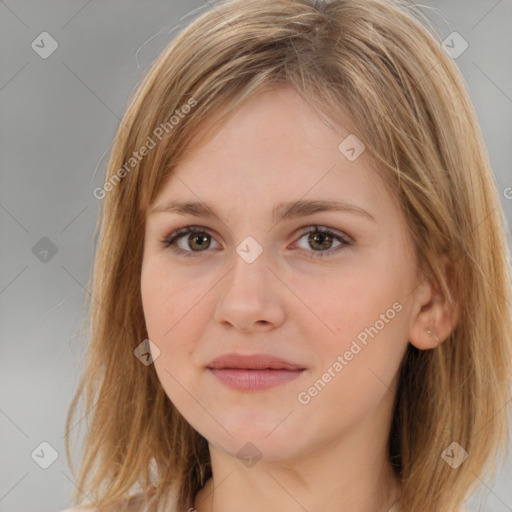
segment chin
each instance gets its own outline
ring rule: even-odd
[[[250,422],[246,421],[222,423],[231,436],[224,430],[220,428],[214,432],[200,432],[208,441],[219,449],[243,461],[252,459],[265,460],[285,460],[296,455],[299,447],[297,442],[300,438],[301,444],[305,442],[301,434],[298,426],[292,434],[291,429],[295,428],[291,423],[286,429],[282,425],[275,427],[280,423],[264,421],[260,422],[251,418]]]

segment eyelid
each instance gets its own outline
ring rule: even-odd
[[[305,234],[316,231],[322,233],[327,233],[339,238],[348,243],[353,243],[354,239],[347,233],[339,230],[318,224],[312,224],[300,229],[299,232],[301,237]]]

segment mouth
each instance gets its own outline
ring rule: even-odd
[[[207,370],[223,384],[232,389],[243,391],[258,391],[272,388],[286,383],[297,378],[305,371],[304,367],[286,360],[265,354],[250,355],[250,356],[238,354],[228,354],[212,360],[207,366]]]
[[[209,370],[220,382],[229,387],[236,390],[247,391],[257,391],[269,389],[286,383],[300,376],[304,370],[295,370],[257,369],[211,368]]]

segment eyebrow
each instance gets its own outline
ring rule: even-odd
[[[306,216],[325,211],[338,211],[355,214],[365,217],[373,222],[377,222],[374,216],[367,211],[359,207],[345,202],[330,200],[298,200],[298,201],[278,203],[272,210],[272,221],[277,222],[298,217]],[[214,209],[204,202],[188,201],[171,201],[150,210],[150,214],[163,212],[174,213],[182,215],[191,215],[206,218],[215,218],[222,221]]]

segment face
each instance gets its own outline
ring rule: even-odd
[[[414,252],[398,204],[386,189],[366,151],[356,156],[344,140],[354,130],[348,118],[334,126],[321,119],[313,108],[289,88],[263,93],[247,102],[207,142],[195,148],[160,191],[147,217],[141,280],[142,300],[149,338],[160,351],[154,353],[154,366],[165,392],[187,421],[213,445],[233,455],[250,441],[267,460],[289,459],[334,441],[366,420],[385,422],[379,403],[391,407],[398,368],[408,343],[415,276]],[[252,359],[232,358],[213,364],[214,359],[227,355],[256,356]],[[170,203],[200,203],[181,209]]]

